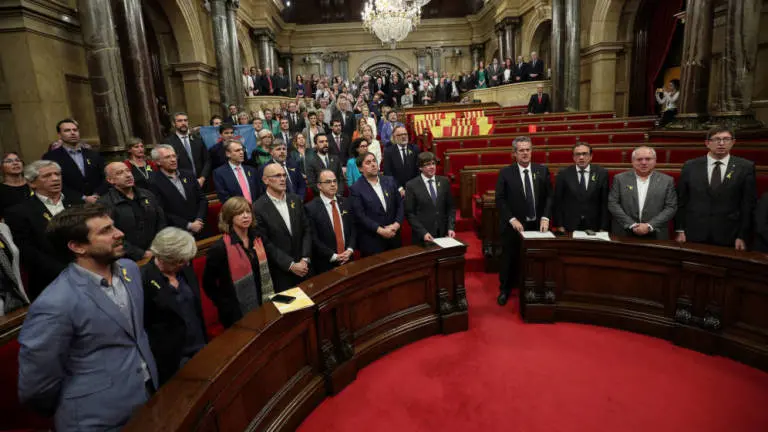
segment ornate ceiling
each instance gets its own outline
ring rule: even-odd
[[[284,21],[299,24],[314,24],[337,23],[361,21],[361,13],[363,8],[364,0],[290,0],[290,6],[286,6],[282,14]],[[484,2],[483,0],[432,0],[422,10],[422,19],[437,18],[455,18],[473,14],[481,8]],[[289,2],[284,0],[285,4]]]

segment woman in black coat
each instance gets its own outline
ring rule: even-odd
[[[202,309],[198,281],[189,263],[196,255],[197,249],[194,238],[191,234],[178,228],[169,227],[160,231],[153,241],[150,249],[154,255],[150,262],[141,268],[144,293],[144,325],[157,366],[160,386],[167,381],[207,343],[207,334]]]

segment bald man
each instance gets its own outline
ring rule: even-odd
[[[106,194],[100,197],[98,201],[108,207],[115,225],[119,229],[125,234],[124,241],[124,249],[126,253],[126,257],[136,261],[152,256],[149,247],[156,234],[167,225],[164,212],[157,198],[148,190],[134,186],[134,179],[130,169],[123,162],[112,162],[105,167],[105,176],[110,187]]]
[[[286,172],[282,166],[276,163],[267,164],[263,171],[262,181],[266,187],[266,193],[254,202],[254,213],[258,227],[269,241],[265,243],[265,249],[268,257],[270,273],[275,292],[283,291],[294,287],[310,275],[312,240],[309,220],[305,213],[302,198],[295,194],[286,192],[287,182]]]

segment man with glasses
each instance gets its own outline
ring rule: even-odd
[[[746,250],[746,242],[749,237],[756,196],[755,163],[729,154],[735,142],[734,132],[726,127],[716,126],[708,131],[706,145],[709,150],[708,155],[687,161],[683,166],[677,189],[679,208],[676,221],[676,240],[681,243],[688,241],[730,247],[740,250]]]
[[[397,184],[399,192],[403,198],[405,195],[406,184],[412,179],[419,175],[418,155],[420,150],[414,145],[408,143],[408,133],[405,127],[401,125],[394,128],[392,144],[385,149],[383,158],[385,173],[393,177]]]
[[[430,152],[421,152],[418,157],[421,174],[406,184],[405,207],[405,215],[412,228],[412,241],[416,244],[424,244],[440,237],[455,237],[455,210],[450,189],[450,183],[447,177],[435,175],[436,169],[436,156]]]
[[[309,219],[306,217],[302,200],[298,195],[286,192],[287,186],[287,177],[285,169],[277,163],[270,163],[264,167],[262,180],[266,186],[266,193],[259,198],[254,204],[254,215],[256,219],[256,224],[270,241],[264,243],[275,292],[280,292],[294,287],[310,275],[310,259],[312,248],[312,240]]]
[[[573,159],[575,164],[559,171],[557,175],[554,196],[553,226],[557,227],[560,232],[572,232],[577,230],[608,231],[610,227],[610,215],[607,208],[607,201],[609,190],[608,173],[606,169],[591,163],[592,157],[592,148],[587,142],[580,142],[573,146]]]
[[[338,190],[338,179],[333,171],[325,169],[320,172],[317,185],[320,192],[319,196],[306,205],[306,212],[311,224],[314,264],[315,273],[324,272],[351,261],[356,244],[356,234],[352,217],[348,202],[337,196]]]

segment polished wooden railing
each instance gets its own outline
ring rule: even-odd
[[[611,242],[565,238],[524,241],[525,261],[520,297],[521,313],[525,321],[534,323],[568,321],[602,325],[650,335],[668,340],[682,346],[709,354],[725,356],[768,372],[768,255],[694,243],[679,244],[673,241],[651,241],[632,238],[614,237]]]
[[[292,430],[327,396],[338,392],[355,379],[358,370],[396,348],[429,336],[465,330],[468,325],[467,305],[464,286],[464,247],[449,248],[409,246],[363,259],[314,277],[299,285],[315,302],[315,307],[283,315],[270,303],[252,312],[211,342],[191,360],[138,411],[125,430],[146,432],[151,430],[190,431]]]

